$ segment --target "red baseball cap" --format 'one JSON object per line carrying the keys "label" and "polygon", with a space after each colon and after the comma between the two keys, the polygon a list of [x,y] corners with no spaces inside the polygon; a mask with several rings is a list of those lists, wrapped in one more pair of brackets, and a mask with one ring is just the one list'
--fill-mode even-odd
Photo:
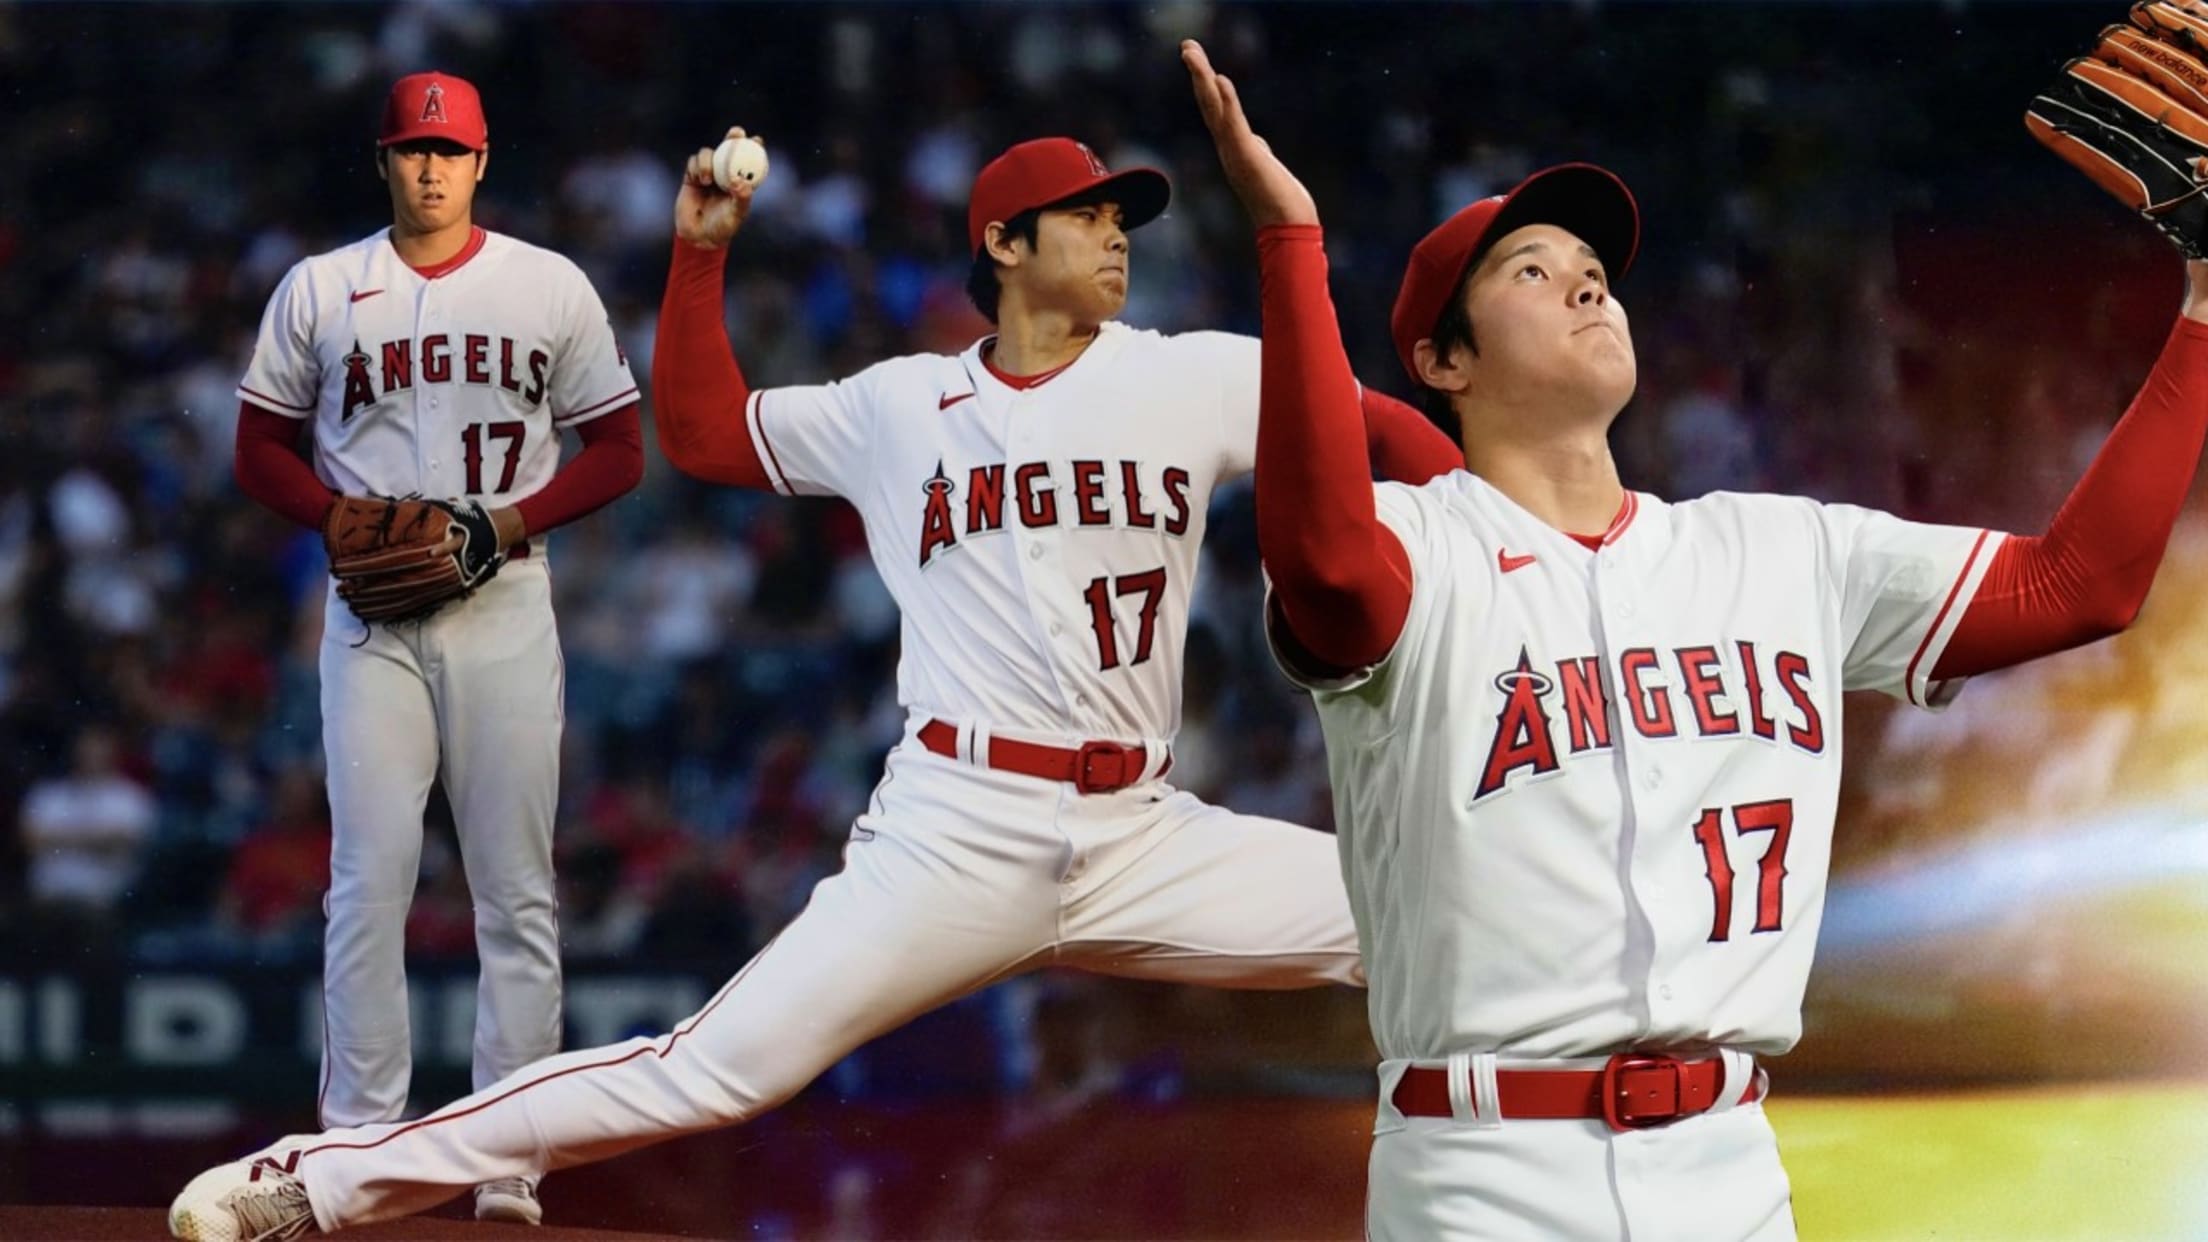
{"label": "red baseball cap", "polygon": [[1458,211],[1414,246],[1390,319],[1390,333],[1401,361],[1414,382],[1420,382],[1414,359],[1415,344],[1433,334],[1460,279],[1494,241],[1525,225],[1544,222],[1569,230],[1593,247],[1613,281],[1624,276],[1637,252],[1639,229],[1637,204],[1620,178],[1593,164],[1568,163],[1534,173],[1505,194],[1482,199]]}
{"label": "red baseball cap", "polygon": [[442,139],[479,152],[487,147],[487,126],[479,94],[469,81],[450,74],[432,71],[404,76],[393,85],[385,107],[378,146],[385,146],[420,139]]}
{"label": "red baseball cap", "polygon": [[1024,211],[1049,206],[1108,187],[1102,197],[1117,201],[1123,212],[1122,228],[1131,230],[1157,217],[1169,203],[1170,185],[1162,172],[1145,167],[1112,173],[1087,145],[1065,137],[1049,137],[1016,144],[987,164],[976,176],[969,203],[969,252],[980,253],[988,223],[1007,221]]}

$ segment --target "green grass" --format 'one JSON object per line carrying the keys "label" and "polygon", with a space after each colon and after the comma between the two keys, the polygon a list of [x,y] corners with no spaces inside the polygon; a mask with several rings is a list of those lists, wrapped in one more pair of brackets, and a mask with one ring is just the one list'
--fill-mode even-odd
{"label": "green grass", "polygon": [[1905,1096],[1775,1098],[1768,1107],[1792,1181],[1797,1223],[1804,1242],[1843,1242],[1932,1239],[1948,1242],[2117,1242],[2208,1237],[2208,1084],[2186,1083],[2043,1088]]}

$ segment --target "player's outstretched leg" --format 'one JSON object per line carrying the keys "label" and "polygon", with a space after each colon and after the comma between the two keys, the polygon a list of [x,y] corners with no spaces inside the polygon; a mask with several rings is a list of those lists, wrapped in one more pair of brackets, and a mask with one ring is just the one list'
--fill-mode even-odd
{"label": "player's outstretched leg", "polygon": [[[1052,875],[1064,842],[1051,833],[1016,839],[995,833],[994,849],[976,852],[972,838],[926,826],[925,820],[986,813],[990,792],[937,782],[903,808],[920,827],[892,829],[900,807],[889,798],[883,815],[862,817],[842,872],[819,885],[805,911],[698,1012],[667,1035],[556,1055],[416,1121],[330,1131],[281,1154],[275,1163],[304,1187],[316,1226],[326,1230],[422,1212],[474,1185],[605,1159],[650,1143],[748,1120],[784,1101],[851,1049],[907,1020],[1036,960],[1056,930],[1058,885],[1017,880]],[[255,1179],[251,1157],[196,1179],[175,1210],[212,1220],[225,1196],[277,1177],[266,1169]]]}
{"label": "player's outstretched leg", "polygon": [[1094,860],[1067,906],[1064,930],[1053,962],[1106,974],[1238,988],[1287,989],[1333,984],[1364,985],[1356,931],[1341,876],[1336,837],[1273,819],[1241,815],[1178,792],[1142,808],[1115,810],[1094,798]]}

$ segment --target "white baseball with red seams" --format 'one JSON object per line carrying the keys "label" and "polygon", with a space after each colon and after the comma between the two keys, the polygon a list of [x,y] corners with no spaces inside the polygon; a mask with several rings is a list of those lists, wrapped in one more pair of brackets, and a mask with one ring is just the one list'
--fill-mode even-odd
{"label": "white baseball with red seams", "polygon": [[[405,915],[417,882],[426,796],[441,770],[454,811],[477,921],[482,970],[472,1074],[480,1087],[558,1049],[560,974],[550,874],[562,710],[562,667],[541,540],[474,595],[421,623],[367,628],[329,591],[320,659],[322,713],[334,834],[325,957],[324,1065],[318,1110],[324,1125],[354,1125],[400,1117],[412,1068],[402,945]],[[386,231],[294,265],[270,298],[240,398],[310,424],[317,477],[342,494],[474,497],[495,508],[543,489],[559,465],[561,431],[635,402],[638,391],[595,290],[569,259],[479,228],[457,256],[425,275],[401,260]]]}
{"label": "white baseball with red seams", "polygon": [[[356,1127],[297,1142],[297,1168],[323,1229],[390,1218],[431,1207],[465,1186],[559,1169],[686,1133],[741,1122],[789,1098],[857,1045],[987,983],[1042,966],[1234,987],[1289,988],[1362,981],[1332,839],[1315,831],[1211,806],[1163,781],[1179,716],[1182,655],[1200,543],[1213,488],[1254,465],[1259,344],[1219,332],[1166,336],[1107,322],[1076,360],[1045,380],[1008,384],[982,362],[981,343],[959,355],[890,359],[839,383],[758,392],[743,415],[778,491],[846,497],[863,516],[873,558],[904,613],[898,687],[909,725],[847,847],[844,870],[817,886],[806,909],[702,1009],[666,1036],[555,1056],[413,1123]],[[1081,755],[1072,780],[994,767],[1025,745]]]}
{"label": "white baseball with red seams", "polygon": [[[1938,707],[1961,687],[1929,678],[2003,536],[1794,498],[1720,493],[1674,505],[1632,492],[1597,551],[1555,530],[1478,477],[1461,471],[1419,487],[1377,485],[1377,514],[1403,543],[1413,575],[1410,607],[1394,649],[1373,667],[1342,679],[1313,678],[1282,652],[1282,667],[1314,691],[1327,739],[1343,869],[1368,961],[1370,1023],[1383,1063],[1367,1222],[1371,1237],[1503,1236],[1600,1237],[1711,1237],[1791,1237],[1787,1183],[1757,1097],[1753,1057],[1792,1047],[1822,911],[1840,780],[1843,690],[1870,689]],[[1612,1133],[1603,1120],[1510,1120],[1495,1113],[1497,1068],[1601,1068],[1609,1055],[1637,1047],[1723,1059],[1725,1080],[1709,1110],[1650,1132]],[[1449,1075],[1453,1116],[1405,1116],[1394,1103],[1397,1085],[1414,1065]],[[1465,1177],[1470,1166],[1518,1172]]]}

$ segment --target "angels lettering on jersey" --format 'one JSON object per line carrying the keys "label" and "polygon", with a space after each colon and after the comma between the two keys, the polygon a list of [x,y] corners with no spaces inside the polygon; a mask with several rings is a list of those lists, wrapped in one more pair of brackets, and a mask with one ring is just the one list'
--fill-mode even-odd
{"label": "angels lettering on jersey", "polygon": [[1092,459],[1058,462],[988,463],[960,471],[962,478],[954,479],[939,458],[932,475],[922,484],[923,512],[919,527],[918,565],[925,570],[939,553],[952,549],[963,539],[1004,531],[1008,519],[1029,530],[1070,524],[1080,528],[1160,531],[1175,538],[1186,534],[1190,521],[1190,470],[1176,466],[1153,468],[1137,461]]}
{"label": "angels lettering on jersey", "polygon": [[410,391],[416,383],[435,384],[461,383],[479,387],[495,386],[518,396],[523,405],[533,409],[544,400],[551,359],[549,352],[540,346],[525,349],[509,336],[484,333],[461,333],[457,345],[450,334],[433,332],[417,341],[405,338],[380,342],[373,351],[365,349],[357,338],[342,360],[345,372],[339,424],[349,423],[359,411],[397,393]]}
{"label": "angels lettering on jersey", "polygon": [[1501,699],[1474,795],[1475,802],[1613,749],[1613,729],[1630,728],[1644,738],[1706,740],[1748,737],[1771,744],[1785,743],[1813,756],[1826,750],[1825,726],[1812,691],[1819,681],[1808,657],[1789,650],[1771,651],[1748,639],[1681,646],[1663,651],[1645,645],[1620,652],[1615,670],[1606,669],[1599,655],[1585,654],[1537,664],[1522,645],[1514,666],[1496,672],[1491,683]]}

